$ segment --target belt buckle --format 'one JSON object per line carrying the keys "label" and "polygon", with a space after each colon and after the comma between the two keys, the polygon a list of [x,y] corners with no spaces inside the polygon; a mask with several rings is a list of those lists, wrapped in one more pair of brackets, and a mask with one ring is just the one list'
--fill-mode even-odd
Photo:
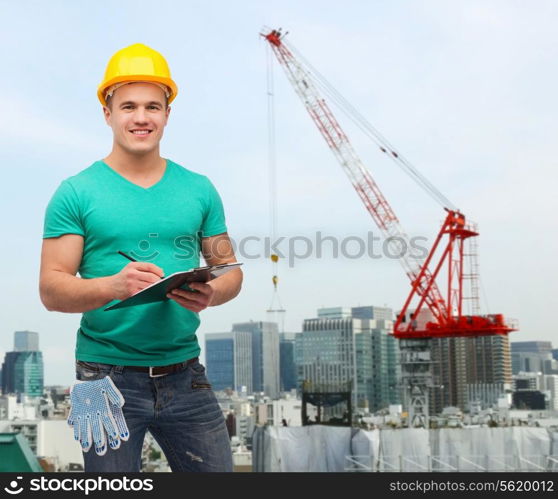
{"label": "belt buckle", "polygon": [[[154,368],[153,366],[149,366],[149,377],[153,378],[165,376],[169,373],[157,374],[153,374],[153,370]],[[157,367],[161,367],[159,366],[154,366]]]}

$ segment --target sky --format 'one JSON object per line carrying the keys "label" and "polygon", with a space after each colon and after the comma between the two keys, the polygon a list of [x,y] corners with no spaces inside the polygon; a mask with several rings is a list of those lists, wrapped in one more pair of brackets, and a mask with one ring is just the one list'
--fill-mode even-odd
{"label": "sky", "polygon": [[[38,331],[45,362],[45,384],[72,384],[75,337],[81,315],[47,312],[39,300],[38,281],[43,218],[46,205],[60,182],[107,155],[113,141],[95,94],[109,58],[118,49],[140,41],[165,55],[179,89],[161,147],[161,154],[190,169],[208,176],[219,190],[225,206],[229,234],[236,241],[270,235],[267,87],[268,48],[259,34],[264,27],[283,27],[291,44],[467,217],[478,224],[483,313],[502,313],[519,321],[521,331],[512,333],[511,341],[556,340],[554,309],[557,292],[556,144],[558,34],[555,28],[558,4],[552,1],[474,0],[447,2],[442,0],[233,2],[207,1],[128,2],[0,1],[1,118],[0,123],[0,209],[4,237],[0,250],[3,272],[0,356],[12,349],[14,330]],[[381,235],[279,67],[273,62],[277,180],[277,236],[304,237],[366,238]],[[316,316],[317,307],[371,305],[401,307],[410,287],[398,261],[388,258],[334,258],[325,243],[323,254],[278,262],[279,295],[285,314],[284,331],[300,331],[304,319]],[[409,235],[433,240],[444,217],[444,211],[341,115],[337,117]],[[273,319],[266,311],[273,301],[270,259],[249,257],[264,250],[252,241],[245,247],[243,291],[233,302],[203,311],[198,335],[203,348],[204,333],[229,331],[234,322]],[[347,240],[348,252],[356,251]]]}

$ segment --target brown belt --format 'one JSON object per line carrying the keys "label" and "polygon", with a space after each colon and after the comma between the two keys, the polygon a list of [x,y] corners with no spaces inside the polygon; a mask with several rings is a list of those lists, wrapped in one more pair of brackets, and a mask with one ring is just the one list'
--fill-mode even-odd
{"label": "brown belt", "polygon": [[153,366],[149,367],[145,366],[123,366],[127,369],[136,371],[149,373],[150,377],[164,376],[164,375],[176,372],[193,363],[199,359],[196,357],[183,362],[178,363],[165,366]]}

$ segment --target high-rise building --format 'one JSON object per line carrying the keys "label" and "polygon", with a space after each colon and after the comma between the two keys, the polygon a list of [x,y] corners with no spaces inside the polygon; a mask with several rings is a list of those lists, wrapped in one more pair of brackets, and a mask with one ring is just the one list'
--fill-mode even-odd
{"label": "high-rise building", "polygon": [[228,333],[207,333],[205,336],[205,362],[208,378],[214,390],[235,389],[234,370],[234,341],[231,332]]}
{"label": "high-rise building", "polygon": [[20,352],[15,352],[6,352],[5,355],[2,367],[2,391],[3,395],[15,393],[15,363]]}
{"label": "high-rise building", "polygon": [[477,388],[483,387],[485,391],[490,388],[485,385],[492,385],[500,390],[510,389],[512,381],[511,362],[509,339],[507,335],[496,335],[465,338],[436,338],[431,340],[431,349],[433,380],[433,386],[430,392],[430,414],[440,413],[444,407],[455,406],[468,411],[470,404],[469,398],[471,393],[478,392]]}
{"label": "high-rise building", "polygon": [[389,321],[393,321],[393,310],[387,307],[369,306],[359,306],[350,308],[350,314],[353,318],[368,319],[380,320]]}
{"label": "high-rise building", "polygon": [[540,372],[546,374],[558,374],[558,362],[553,356],[552,343],[547,341],[526,341],[522,342],[511,342],[512,373],[517,374],[521,372]]}
{"label": "high-rise building", "polygon": [[558,375],[551,374],[549,375],[543,375],[543,390],[547,393],[548,399],[548,408],[554,411],[558,411]]}
{"label": "high-rise building", "polygon": [[2,368],[3,373],[2,386],[2,394],[17,393],[25,394],[31,397],[38,397],[42,395],[44,384],[44,379],[43,375],[44,369],[42,353],[38,351],[25,351],[21,352],[6,352],[5,359]]}
{"label": "high-rise building", "polygon": [[252,341],[251,334],[243,331],[235,331],[226,333],[209,333],[205,335],[205,344],[206,366],[210,382],[215,390],[232,389],[241,392],[252,393],[253,382],[252,377]]}
{"label": "high-rise building", "polygon": [[254,392],[253,365],[253,341],[251,332],[247,331],[232,331],[234,342],[234,350],[235,354],[234,371],[235,387],[236,391],[250,393]]}
{"label": "high-rise building", "polygon": [[[458,407],[463,411],[468,411],[472,405],[485,404],[493,400],[497,400],[511,390],[511,360],[509,339],[507,335],[496,335],[494,336],[433,338],[429,340],[429,347],[431,382],[428,388],[428,414],[433,415],[441,413],[443,408],[450,406]],[[435,320],[430,309],[423,309],[416,318],[418,329],[426,328],[427,323]],[[474,401],[470,397],[481,398]]]}
{"label": "high-rise building", "polygon": [[18,357],[15,363],[15,393],[23,393],[31,397],[39,397],[43,394],[44,380],[43,376],[44,368],[42,354],[40,351],[27,351],[23,352],[18,352]]}
{"label": "high-rise building", "polygon": [[[390,404],[397,404],[401,402],[401,396],[399,386],[401,374],[398,342],[393,335],[393,312],[391,308],[374,306],[360,306],[351,308],[351,314],[353,318],[368,320],[371,331],[370,342],[372,355],[371,374],[371,384],[368,397],[370,409],[375,410],[383,408]],[[357,348],[357,365],[365,364],[367,360],[365,354],[360,358]]]}
{"label": "high-rise building", "polygon": [[279,359],[280,355],[278,326],[275,322],[251,322],[234,324],[231,333],[209,333],[205,335],[206,345],[206,365],[209,378],[215,390],[221,390],[229,388],[237,391],[250,393],[263,392],[272,399],[280,396],[280,374]]}
{"label": "high-rise building", "polygon": [[295,359],[295,341],[297,333],[288,333],[284,332],[279,334],[280,362],[280,390],[283,392],[289,391],[297,388],[297,375]]}
{"label": "high-rise building", "polygon": [[552,354],[552,342],[546,341],[516,341],[512,343],[512,352],[523,352],[527,353]]}
{"label": "high-rise building", "polygon": [[473,338],[458,338],[457,345],[463,350],[457,352],[458,357],[468,359],[465,363],[465,387],[460,389],[458,397],[458,406],[463,409],[467,410],[469,403],[467,396],[467,385],[484,384],[502,385],[511,390],[512,379],[509,335],[495,335],[493,336],[481,336]]}
{"label": "high-rise building", "polygon": [[14,351],[10,352],[6,352],[2,368],[2,377],[1,386],[3,394],[16,393],[25,394],[31,397],[37,397],[42,395],[44,384],[44,368],[42,354],[39,350],[39,346],[38,333],[29,331],[16,331],[14,334]]}
{"label": "high-rise building", "polygon": [[[318,389],[330,391],[342,391],[343,386],[350,386],[352,391],[352,405],[364,407],[366,402],[366,393],[369,381],[366,377],[367,372],[358,376],[355,351],[356,345],[355,336],[360,335],[367,326],[363,327],[362,320],[345,317],[334,318],[330,317],[304,319],[302,333],[296,338],[295,347],[297,360],[298,384],[300,388],[309,383]],[[371,359],[369,364],[360,369],[370,370]]]}
{"label": "high-rise building", "polygon": [[352,391],[352,403],[354,407],[374,411],[400,401],[397,383],[398,373],[398,350],[396,341],[390,334],[393,327],[390,310],[377,307],[357,307],[353,309],[335,307],[318,310],[318,317],[304,320],[303,330],[295,341],[299,388],[305,381],[321,387],[331,387],[332,392],[338,387],[349,385]]}
{"label": "high-rise building", "polygon": [[18,352],[25,351],[39,351],[39,335],[37,332],[25,331],[14,331],[14,351]]}
{"label": "high-rise building", "polygon": [[319,309],[318,309],[317,313],[318,317],[322,319],[331,318],[335,319],[344,318],[352,318],[351,308],[347,307],[324,307]]}
{"label": "high-rise building", "polygon": [[261,321],[249,321],[251,322],[233,324],[232,333],[244,332],[249,334],[251,338],[252,378],[252,392],[263,392],[271,398],[278,398],[280,394],[279,340],[278,323]]}

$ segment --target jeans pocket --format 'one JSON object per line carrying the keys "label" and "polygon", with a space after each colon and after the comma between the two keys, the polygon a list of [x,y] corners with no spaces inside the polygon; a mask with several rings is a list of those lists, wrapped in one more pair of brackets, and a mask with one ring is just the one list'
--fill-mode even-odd
{"label": "jeans pocket", "polygon": [[80,381],[91,381],[101,379],[105,377],[110,374],[112,366],[105,364],[98,363],[92,362],[80,361],[76,361],[75,370],[76,368],[76,379]]}
{"label": "jeans pocket", "polygon": [[193,379],[192,382],[191,386],[193,391],[204,390],[211,390],[211,386],[206,377],[202,378],[204,379]]}
{"label": "jeans pocket", "polygon": [[206,376],[206,370],[203,364],[200,363],[198,359],[196,361],[189,365],[188,368],[190,372],[192,380],[191,387],[193,391],[204,390],[211,390],[211,385],[208,380]]}

